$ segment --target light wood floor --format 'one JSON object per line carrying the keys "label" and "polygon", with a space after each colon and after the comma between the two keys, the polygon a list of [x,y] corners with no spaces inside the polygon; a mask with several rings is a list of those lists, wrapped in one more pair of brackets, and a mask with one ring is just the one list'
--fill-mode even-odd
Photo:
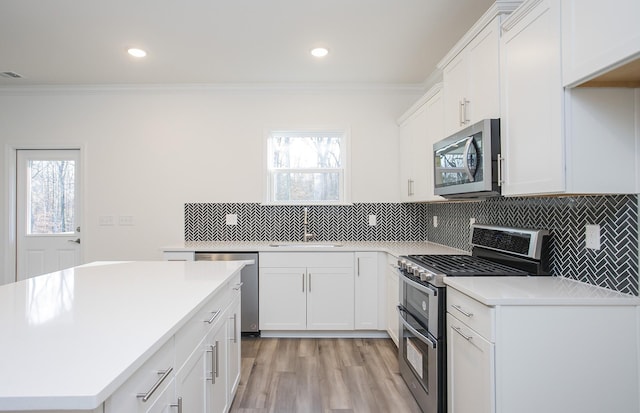
{"label": "light wood floor", "polygon": [[242,367],[240,384],[230,411],[234,413],[324,413],[333,412],[374,413],[378,412],[407,413],[419,413],[420,410],[399,373],[396,347],[390,339],[314,339],[242,338]]}

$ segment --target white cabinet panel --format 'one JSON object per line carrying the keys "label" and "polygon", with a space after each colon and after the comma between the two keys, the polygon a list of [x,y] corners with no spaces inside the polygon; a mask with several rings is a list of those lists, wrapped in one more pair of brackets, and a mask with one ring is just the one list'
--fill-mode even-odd
{"label": "white cabinet panel", "polygon": [[442,197],[434,195],[433,158],[433,144],[444,137],[443,103],[442,86],[438,84],[432,88],[411,108],[399,119],[400,129],[400,180],[401,199],[405,202],[420,202],[442,200]]}
{"label": "white cabinet panel", "polygon": [[444,135],[441,139],[483,119],[500,117],[500,54],[500,28],[501,16],[496,16],[462,49],[458,55],[443,66],[444,114]]}
{"label": "white cabinet panel", "polygon": [[562,0],[562,50],[563,86],[574,86],[601,74],[629,60],[640,58],[640,2],[636,0],[612,0],[605,3],[599,0]]}
{"label": "white cabinet panel", "polygon": [[503,114],[501,126],[503,180],[502,193],[506,195],[527,195],[569,193],[586,194],[637,193],[637,140],[636,121],[638,106],[633,89],[609,88],[563,89],[561,76],[560,5],[556,0],[526,1],[503,25],[502,49],[502,94]]}
{"label": "white cabinet panel", "polygon": [[306,330],[307,314],[307,292],[306,268],[302,267],[284,268],[266,268],[261,266],[259,273],[259,304],[260,330]]}
{"label": "white cabinet panel", "polygon": [[449,412],[462,413],[494,413],[495,409],[494,368],[494,345],[483,337],[451,315],[447,314],[448,329],[447,334],[448,339],[447,346],[448,370],[450,378],[448,388],[448,398]]}
{"label": "white cabinet panel", "polygon": [[397,311],[397,307],[400,302],[400,285],[399,276],[396,267],[396,258],[390,255],[388,257],[386,271],[386,307],[387,329],[388,334],[398,347],[399,331],[399,315]]}
{"label": "white cabinet panel", "polygon": [[357,252],[355,255],[356,264],[355,269],[355,301],[354,306],[355,313],[354,328],[366,330],[378,330],[379,299],[378,270],[378,252]]}
{"label": "white cabinet panel", "polygon": [[307,299],[307,330],[353,330],[354,324],[354,278],[352,268],[328,268],[310,267],[307,271],[308,280]]}
{"label": "white cabinet panel", "polygon": [[509,21],[516,24],[505,24],[502,39],[503,52],[502,71],[502,92],[503,114],[501,122],[501,131],[503,162],[503,195],[510,195],[563,192],[565,188],[564,164],[565,154],[563,131],[563,91],[561,83],[560,63],[561,57],[559,4],[542,0],[533,11],[514,20],[517,12],[511,15]]}

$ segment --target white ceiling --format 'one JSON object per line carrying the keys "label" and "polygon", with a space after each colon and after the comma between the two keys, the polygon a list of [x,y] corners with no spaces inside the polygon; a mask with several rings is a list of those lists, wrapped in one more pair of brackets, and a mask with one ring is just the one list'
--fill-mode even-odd
{"label": "white ceiling", "polygon": [[[493,0],[46,0],[1,0],[0,5],[0,72],[13,71],[25,77],[15,80],[0,77],[0,86],[41,85],[163,84],[260,84],[301,83],[418,85],[425,81],[441,58],[492,4]],[[128,56],[125,49],[133,46],[146,49],[149,55],[141,61]],[[331,54],[322,60],[311,57],[308,50],[319,45],[329,48]]]}

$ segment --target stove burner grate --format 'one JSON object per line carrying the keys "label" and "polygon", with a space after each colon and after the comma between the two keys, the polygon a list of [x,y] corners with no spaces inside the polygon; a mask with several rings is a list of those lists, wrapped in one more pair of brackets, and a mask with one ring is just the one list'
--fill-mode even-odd
{"label": "stove burner grate", "polygon": [[524,276],[529,274],[524,271],[481,258],[467,255],[409,255],[408,258],[414,262],[434,272],[450,276]]}

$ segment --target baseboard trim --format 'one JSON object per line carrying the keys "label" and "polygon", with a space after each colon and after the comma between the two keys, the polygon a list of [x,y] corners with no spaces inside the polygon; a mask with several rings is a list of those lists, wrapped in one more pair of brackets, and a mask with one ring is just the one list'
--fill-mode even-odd
{"label": "baseboard trim", "polygon": [[261,330],[260,336],[266,338],[390,338],[386,331],[368,330],[342,331],[301,331]]}

